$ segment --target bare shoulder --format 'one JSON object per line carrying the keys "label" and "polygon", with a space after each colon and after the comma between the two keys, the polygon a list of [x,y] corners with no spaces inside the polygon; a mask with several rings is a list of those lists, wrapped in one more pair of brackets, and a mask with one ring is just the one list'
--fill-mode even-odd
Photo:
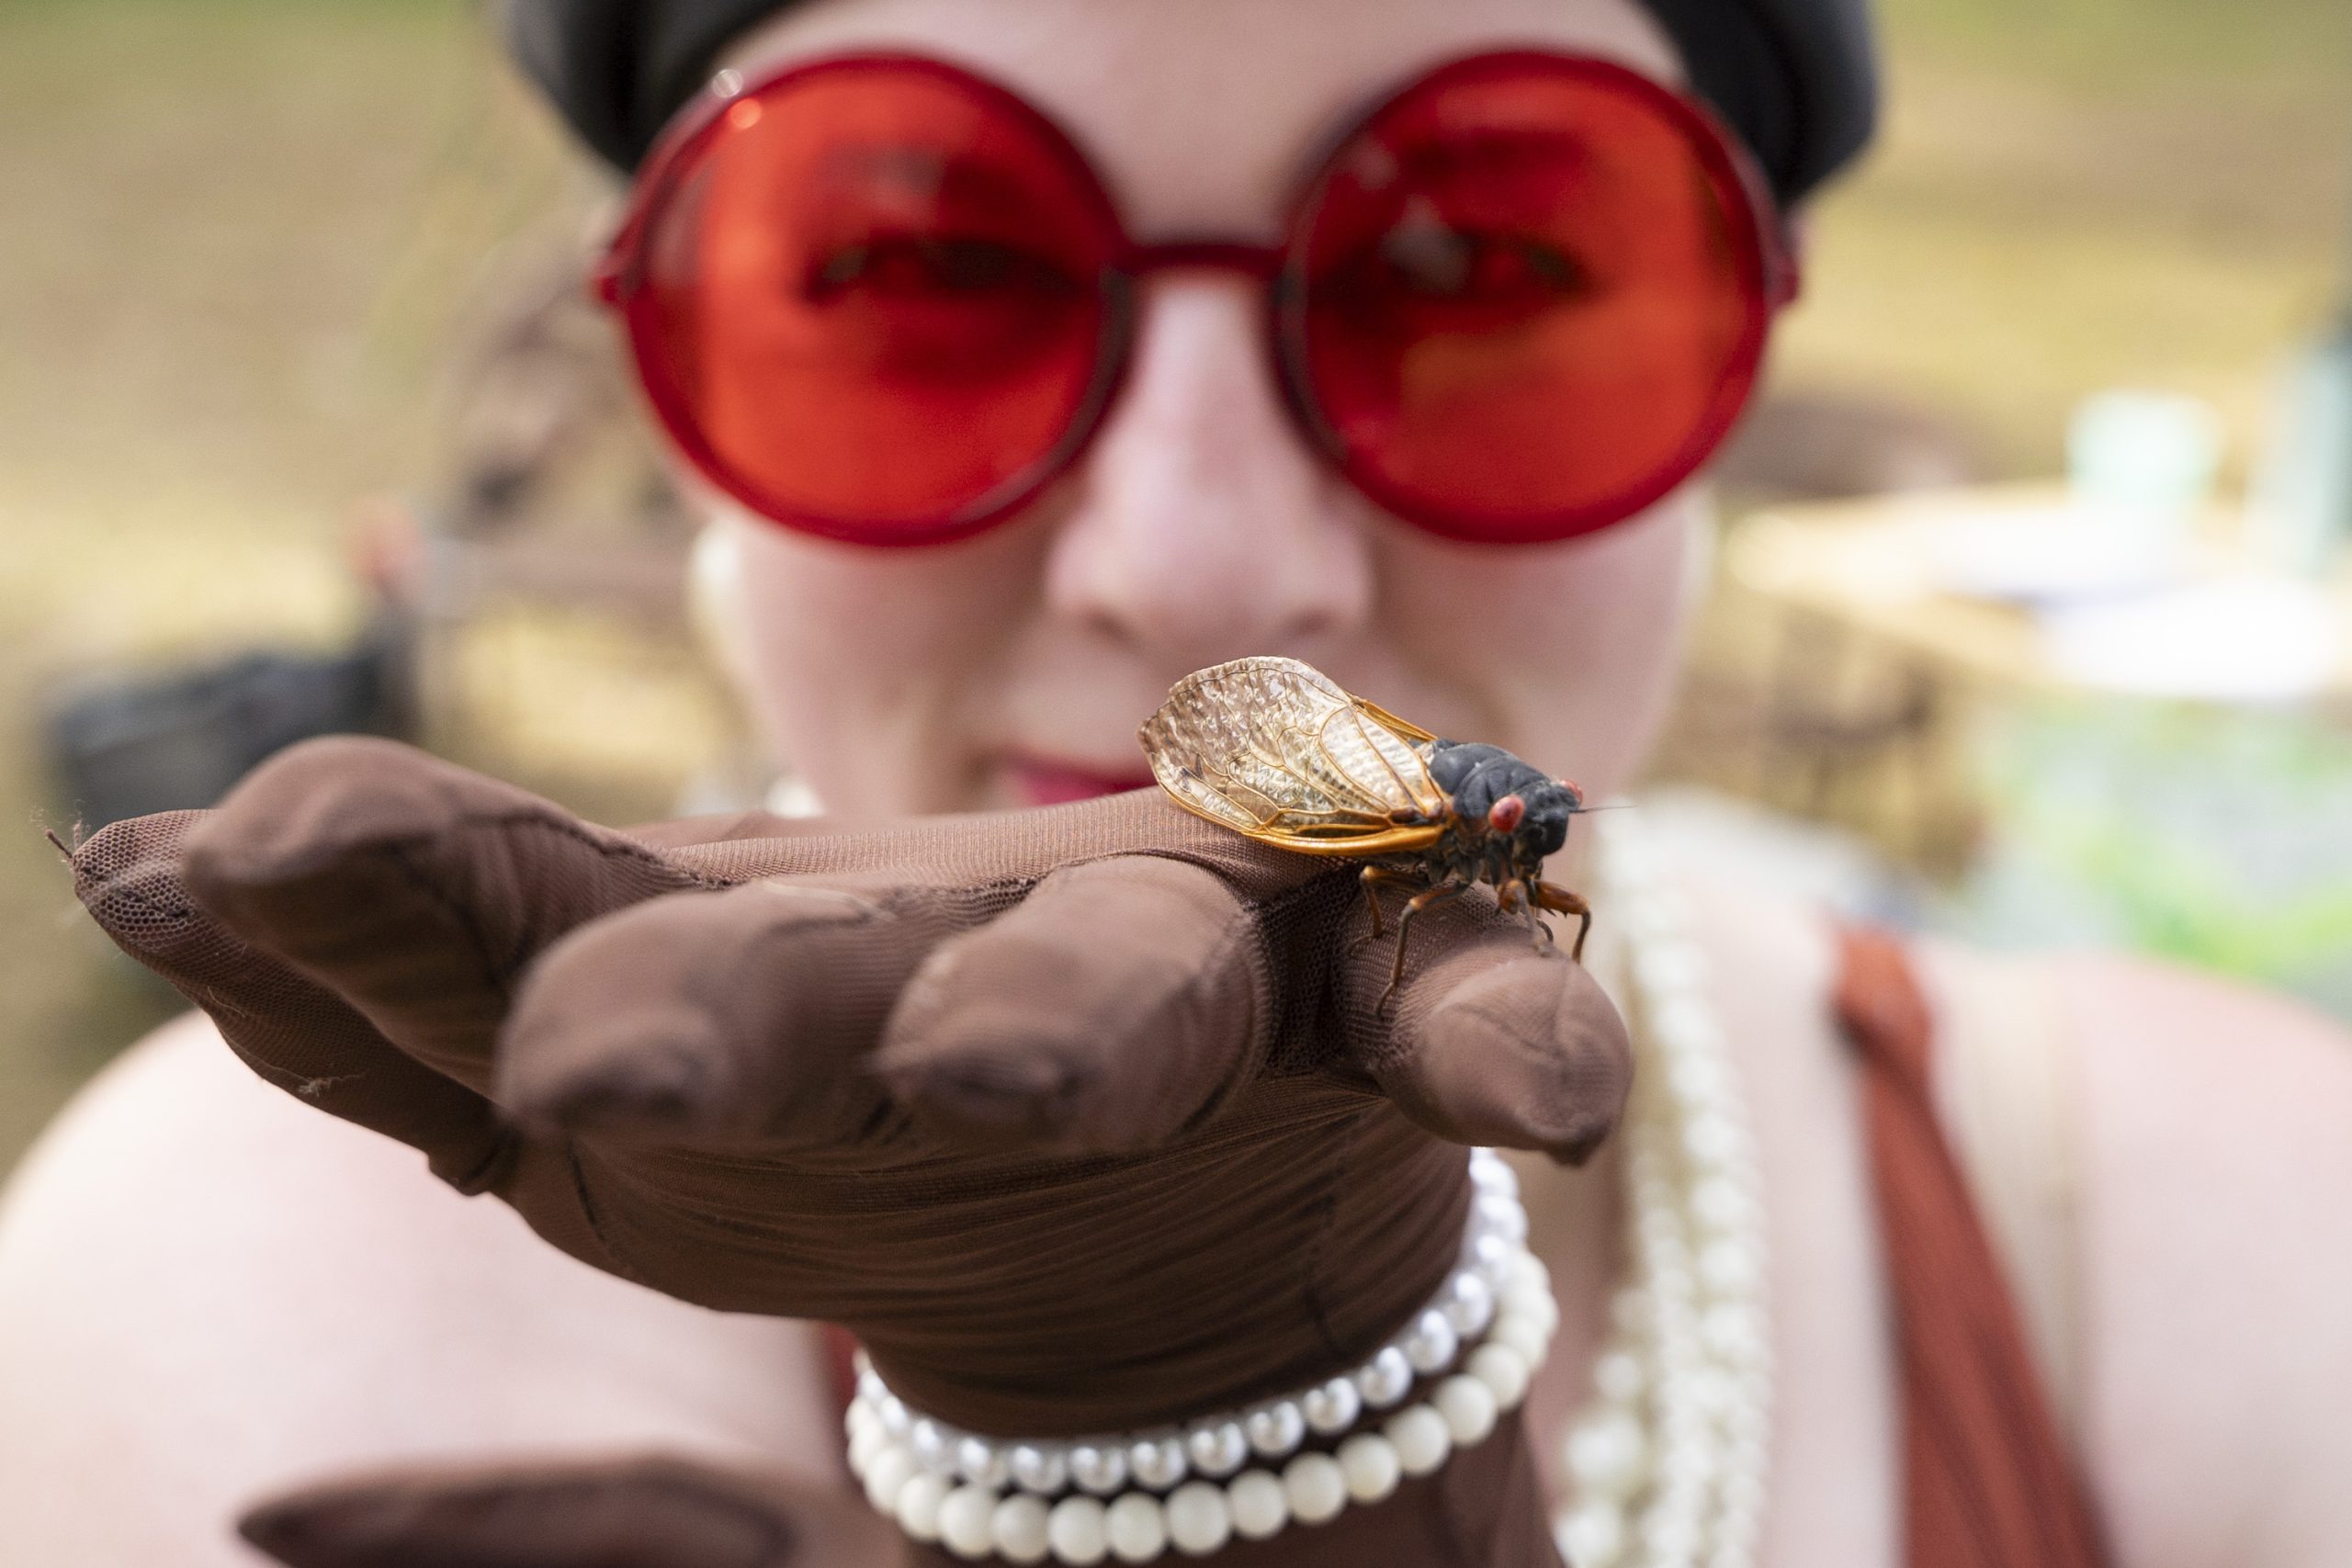
{"label": "bare shoulder", "polygon": [[407,1148],[311,1110],[246,1072],[206,1020],[191,1015],[135,1045],[87,1088],[30,1154],[0,1202],[0,1560],[66,1568],[157,1561],[209,1568],[253,1561],[230,1533],[232,1518],[255,1498],[356,1466],[497,1453],[662,1450],[757,1452],[796,1469],[829,1470],[820,1382],[804,1325],[707,1314],[597,1273],[542,1244],[503,1204],[454,1194]]}
{"label": "bare shoulder", "polygon": [[2352,1036],[2324,1019],[2282,998],[2162,965],[2117,957],[2049,960],[2079,1065],[2087,1444],[2123,1562],[2145,1568],[2352,1562],[2352,1501],[2341,1485],[2352,1467]]}

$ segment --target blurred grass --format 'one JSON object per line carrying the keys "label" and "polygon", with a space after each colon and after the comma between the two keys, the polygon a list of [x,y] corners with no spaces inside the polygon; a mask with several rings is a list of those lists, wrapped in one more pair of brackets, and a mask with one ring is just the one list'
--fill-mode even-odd
{"label": "blurred grass", "polygon": [[[0,522],[10,555],[0,582],[0,1168],[86,1072],[171,1004],[129,972],[82,919],[36,822],[45,807],[32,742],[37,695],[62,671],[260,638],[331,639],[356,613],[337,543],[355,496],[429,484],[439,443],[435,369],[504,243],[574,219],[582,189],[539,111],[508,83],[468,5],[435,0],[0,0]],[[2341,274],[2352,146],[2352,7],[2324,0],[1888,0],[1892,112],[1882,150],[1814,214],[1808,301],[1788,324],[1777,372],[1783,384],[1899,397],[1973,426],[2007,472],[2050,470],[2075,399],[2115,382],[2178,388],[2220,402],[2245,455],[2259,429],[2274,365],[2330,309]],[[495,678],[530,684],[563,656],[525,649]]]}

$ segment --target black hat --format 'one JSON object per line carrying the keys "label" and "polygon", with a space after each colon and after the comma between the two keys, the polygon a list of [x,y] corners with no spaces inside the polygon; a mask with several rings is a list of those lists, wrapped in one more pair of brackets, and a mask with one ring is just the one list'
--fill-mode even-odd
{"label": "black hat", "polygon": [[[1807,194],[1866,144],[1875,123],[1877,83],[1867,0],[1642,0],[1678,44],[1694,88],[1746,141],[1784,209]],[[729,41],[791,0],[507,0],[507,31],[517,56],[583,141],[623,171],[635,168],[670,117],[703,86],[714,59]]]}

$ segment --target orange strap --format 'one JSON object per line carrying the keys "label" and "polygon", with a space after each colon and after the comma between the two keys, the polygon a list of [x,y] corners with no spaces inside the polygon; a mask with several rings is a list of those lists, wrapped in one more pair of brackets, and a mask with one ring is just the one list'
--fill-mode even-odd
{"label": "orange strap", "polygon": [[1898,1325],[1905,1457],[1905,1562],[1909,1568],[2098,1568],[2107,1562],[2094,1515],[2042,1391],[2016,1309],[1967,1186],[1935,1115],[1931,1075],[1932,1016],[1903,945],[1882,932],[1846,931],[1834,1006],[1863,1065],[1866,1120],[1883,1243]]}

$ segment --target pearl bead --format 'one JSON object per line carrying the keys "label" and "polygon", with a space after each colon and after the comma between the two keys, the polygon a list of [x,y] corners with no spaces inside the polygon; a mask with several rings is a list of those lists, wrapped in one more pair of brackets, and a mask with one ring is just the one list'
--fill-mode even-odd
{"label": "pearl bead", "polygon": [[1125,1484],[1127,1475],[1126,1455],[1121,1448],[1080,1443],[1069,1450],[1069,1466],[1072,1479],[1083,1490],[1102,1496],[1115,1492]]}
{"label": "pearl bead", "polygon": [[1362,1397],[1352,1378],[1339,1376],[1302,1395],[1299,1404],[1306,1422],[1317,1433],[1334,1436],[1352,1426],[1362,1411]]}
{"label": "pearl bead", "polygon": [[1409,1365],[1419,1372],[1432,1373],[1450,1364],[1458,1349],[1459,1338],[1451,1322],[1441,1309],[1429,1309],[1419,1314],[1403,1341],[1403,1349]]}
{"label": "pearl bead", "polygon": [[1715,1111],[1721,1108],[1728,1098],[1729,1075],[1721,1063],[1712,1055],[1685,1055],[1675,1063],[1668,1076],[1668,1086],[1684,1107],[1693,1111]]}
{"label": "pearl bead", "polygon": [[1697,1489],[1713,1485],[1717,1467],[1717,1457],[1714,1446],[1702,1436],[1694,1434],[1681,1438],[1668,1445],[1659,1461],[1659,1470],[1676,1484]]}
{"label": "pearl bead", "polygon": [[1556,1540],[1563,1555],[1577,1568],[1612,1568],[1622,1557],[1624,1541],[1624,1523],[1620,1510],[1612,1503],[1583,1503],[1561,1520]]}
{"label": "pearl bead", "polygon": [[1009,1477],[1009,1463],[1003,1450],[985,1438],[968,1435],[956,1441],[955,1448],[956,1472],[968,1481],[981,1486],[993,1489],[1001,1486]]}
{"label": "pearl bead", "polygon": [[1153,1560],[1164,1551],[1167,1542],[1166,1518],[1162,1506],[1156,1499],[1140,1494],[1126,1493],[1111,1504],[1106,1511],[1106,1534],[1111,1553],[1125,1563],[1142,1563]]}
{"label": "pearl bead", "polygon": [[1728,1043],[1719,1023],[1705,1001],[1694,995],[1670,998],[1657,1009],[1654,1026],[1662,1044],[1677,1057],[1707,1059],[1717,1056]]}
{"label": "pearl bead", "polygon": [[1481,1346],[1469,1359],[1465,1371],[1488,1387],[1495,1396],[1499,1410],[1507,1411],[1514,1408],[1524,1399],[1531,1375],[1530,1361],[1517,1350],[1506,1345],[1490,1343]]}
{"label": "pearl bead", "polygon": [[1668,1561],[1685,1561],[1694,1556],[1702,1544],[1702,1534],[1696,1522],[1682,1511],[1654,1508],[1643,1520],[1641,1533],[1644,1547],[1653,1558]]}
{"label": "pearl bead", "polygon": [[877,1373],[874,1371],[861,1349],[857,1357],[856,1397],[871,1405],[878,1405],[882,1400],[888,1396],[888,1391]]}
{"label": "pearl bead", "polygon": [[1559,1319],[1558,1309],[1548,1289],[1514,1286],[1506,1293],[1501,1309],[1505,1315],[1532,1321],[1547,1340],[1556,1329]]}
{"label": "pearl bead", "polygon": [[1250,1447],[1239,1421],[1227,1420],[1191,1427],[1185,1438],[1185,1450],[1193,1471],[1209,1477],[1223,1477],[1236,1472],[1248,1458]]}
{"label": "pearl bead", "polygon": [[1374,1504],[1383,1500],[1396,1489],[1402,1470],[1396,1447],[1385,1436],[1362,1432],[1341,1443],[1336,1456],[1345,1480],[1348,1495],[1360,1504]]}
{"label": "pearl bead", "polygon": [[1550,1279],[1547,1268],[1531,1252],[1523,1248],[1516,1252],[1510,1264],[1505,1285],[1506,1292],[1536,1291],[1548,1297],[1550,1293]]}
{"label": "pearl bead", "polygon": [[1748,1306],[1725,1303],[1708,1309],[1702,1321],[1702,1335],[1709,1348],[1727,1359],[1747,1359],[1761,1346],[1762,1337],[1752,1310]]}
{"label": "pearl bead", "polygon": [[1705,981],[1705,959],[1699,950],[1686,939],[1657,939],[1645,943],[1634,957],[1634,970],[1639,980],[1646,988],[1657,991],[1677,991],[1695,988]]}
{"label": "pearl bead", "polygon": [[1033,1495],[1015,1494],[996,1504],[990,1521],[991,1539],[996,1554],[1016,1563],[1030,1564],[1043,1562],[1050,1551],[1049,1512],[1044,1501]]}
{"label": "pearl bead", "polygon": [[989,1555],[993,1549],[992,1521],[998,1497],[988,1488],[968,1484],[953,1489],[942,1502],[938,1517],[940,1541],[956,1556],[976,1560]]}
{"label": "pearl bead", "polygon": [[1090,1568],[1102,1560],[1109,1549],[1106,1511],[1102,1504],[1092,1497],[1074,1496],[1056,1504],[1048,1515],[1047,1531],[1049,1547],[1056,1559],[1075,1568]]}
{"label": "pearl bead", "polygon": [[1447,1378],[1432,1392],[1431,1404],[1444,1419],[1454,1445],[1467,1449],[1484,1440],[1493,1430],[1498,1419],[1498,1401],[1492,1390],[1476,1377],[1464,1374]]}
{"label": "pearl bead", "polygon": [[1243,1426],[1250,1448],[1262,1457],[1282,1458],[1295,1450],[1304,1438],[1307,1423],[1298,1403],[1285,1399],[1252,1409],[1245,1416]]}
{"label": "pearl bead", "polygon": [[1458,1335],[1470,1336],[1479,1334],[1491,1320],[1495,1308],[1495,1293],[1487,1282],[1467,1270],[1458,1270],[1450,1278],[1442,1298],[1442,1309]]}
{"label": "pearl bead", "polygon": [[1167,1500],[1164,1508],[1168,1539],[1179,1551],[1197,1557],[1219,1551],[1232,1535],[1233,1522],[1224,1487],[1198,1480],[1178,1488]]}
{"label": "pearl bead", "polygon": [[1376,1409],[1389,1407],[1403,1399],[1413,1383],[1412,1369],[1402,1349],[1393,1345],[1382,1348],[1355,1375],[1357,1387],[1366,1404]]}
{"label": "pearl bead", "polygon": [[1187,1462],[1182,1439],[1172,1434],[1137,1438],[1129,1445],[1126,1455],[1127,1469],[1139,1485],[1155,1491],[1164,1490],[1181,1482],[1186,1473]]}
{"label": "pearl bead", "polygon": [[1056,1444],[1020,1443],[1009,1449],[1007,1458],[1012,1479],[1025,1491],[1044,1495],[1050,1495],[1060,1491],[1069,1478],[1068,1452]]}
{"label": "pearl bead", "polygon": [[1604,1399],[1616,1404],[1629,1404],[1638,1398],[1646,1382],[1642,1364],[1638,1358],[1624,1350],[1612,1350],[1603,1355],[1596,1364],[1594,1371],[1594,1386]]}
{"label": "pearl bead", "polygon": [[1283,1472],[1283,1483],[1291,1515],[1305,1524],[1316,1526],[1337,1516],[1346,1505],[1349,1490],[1343,1470],[1338,1461],[1327,1454],[1309,1452],[1292,1460]]}
{"label": "pearl bead", "polygon": [[916,1474],[899,1489],[894,1514],[900,1528],[911,1540],[927,1544],[939,1540],[941,1507],[951,1488],[945,1477],[927,1472]]}
{"label": "pearl bead", "polygon": [[851,1401],[844,1414],[844,1428],[846,1436],[854,1440],[861,1430],[867,1428],[880,1429],[879,1418],[870,1404],[861,1397]]}
{"label": "pearl bead", "polygon": [[1453,1449],[1453,1438],[1445,1418],[1430,1404],[1414,1404],[1385,1422],[1382,1431],[1396,1452],[1402,1473],[1415,1477],[1432,1473],[1444,1464]]}
{"label": "pearl bead", "polygon": [[1721,1112],[1707,1112],[1695,1117],[1686,1125],[1683,1134],[1685,1150],[1693,1163],[1704,1169],[1721,1170],[1731,1165],[1741,1151],[1742,1142],[1736,1124]]}
{"label": "pearl bead", "polygon": [[1580,1495],[1616,1498],[1627,1495],[1645,1480],[1646,1470],[1645,1442],[1640,1424],[1630,1414],[1613,1410],[1582,1420],[1570,1431],[1566,1449],[1568,1470],[1576,1479]]}
{"label": "pearl bead", "polygon": [[1528,1222],[1525,1210],[1516,1200],[1500,1193],[1483,1193],[1475,1201],[1474,1222],[1489,1235],[1498,1236],[1512,1244],[1522,1243],[1526,1237]]}
{"label": "pearl bead", "polygon": [[1249,1540],[1265,1540],[1278,1533],[1289,1520],[1289,1505],[1283,1481],[1266,1471],[1252,1469],[1235,1478],[1227,1487],[1227,1503],[1235,1532]]}
{"label": "pearl bead", "polygon": [[1532,1367],[1544,1359],[1548,1345],[1548,1337],[1537,1323],[1530,1318],[1507,1313],[1500,1316],[1489,1333],[1487,1342],[1488,1346],[1506,1346],[1519,1352]]}
{"label": "pearl bead", "polygon": [[1725,1177],[1716,1176],[1700,1181],[1692,1189],[1690,1201],[1692,1215],[1705,1229],[1715,1232],[1734,1232],[1746,1224],[1751,1216],[1753,1205],[1748,1196],[1738,1183]]}
{"label": "pearl bead", "polygon": [[915,1420],[910,1427],[907,1442],[919,1465],[927,1471],[941,1474],[952,1473],[954,1467],[954,1444],[937,1421],[925,1417]]}
{"label": "pearl bead", "polygon": [[911,1455],[904,1448],[892,1444],[880,1449],[869,1461],[864,1474],[865,1489],[870,1505],[878,1512],[894,1516],[899,1491],[917,1474],[917,1466]]}
{"label": "pearl bead", "polygon": [[876,1454],[892,1446],[890,1439],[878,1422],[853,1437],[848,1449],[848,1461],[853,1473],[862,1478]]}
{"label": "pearl bead", "polygon": [[884,1428],[894,1437],[903,1437],[910,1427],[913,1416],[901,1399],[887,1393],[875,1405]]}
{"label": "pearl bead", "polygon": [[1499,1236],[1480,1233],[1474,1237],[1468,1249],[1469,1268],[1475,1275],[1491,1286],[1498,1285],[1506,1275],[1517,1250],[1511,1243]]}

